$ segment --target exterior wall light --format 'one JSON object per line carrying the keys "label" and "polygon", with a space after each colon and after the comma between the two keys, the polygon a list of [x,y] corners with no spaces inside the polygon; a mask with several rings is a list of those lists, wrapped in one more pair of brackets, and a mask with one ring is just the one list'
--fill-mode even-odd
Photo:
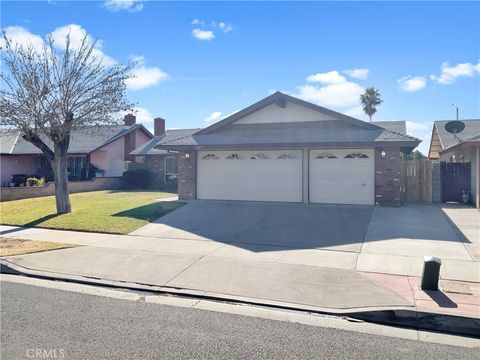
{"label": "exterior wall light", "polygon": [[188,159],[190,158],[190,154],[188,153],[189,152],[185,153],[185,158]]}
{"label": "exterior wall light", "polygon": [[386,151],[384,150],[382,150],[381,153],[381,158],[384,159],[385,159],[386,155]]}

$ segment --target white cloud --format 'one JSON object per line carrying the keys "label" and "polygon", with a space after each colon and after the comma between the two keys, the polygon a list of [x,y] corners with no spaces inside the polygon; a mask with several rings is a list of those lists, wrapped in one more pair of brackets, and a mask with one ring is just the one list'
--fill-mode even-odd
{"label": "white cloud", "polygon": [[343,111],[344,114],[353,117],[357,117],[365,116],[365,114],[363,110],[361,105],[358,105],[345,110],[346,111]]}
{"label": "white cloud", "polygon": [[138,62],[139,65],[134,68],[132,72],[133,78],[128,79],[124,82],[129,90],[140,90],[157,85],[157,84],[168,77],[168,74],[164,72],[158,67],[147,67],[143,65],[144,59],[143,57],[136,57],[143,59]]}
{"label": "white cloud", "polygon": [[209,123],[215,122],[221,119],[222,117],[222,112],[217,112],[219,111],[215,112],[214,112],[204,119],[204,122]]}
{"label": "white cloud", "polygon": [[403,77],[397,80],[398,86],[399,84],[399,89],[406,92],[415,92],[420,90],[426,87],[426,78],[422,76],[412,76],[408,75],[410,76]]}
{"label": "white cloud", "polygon": [[477,64],[465,63],[459,64],[452,66],[447,62],[442,63],[441,68],[441,72],[439,76],[431,75],[430,78],[436,82],[443,85],[452,84],[456,82],[457,78],[462,77],[473,77],[480,74],[480,60]]}
{"label": "white cloud", "polygon": [[[18,26],[9,26],[4,29],[7,38],[11,40],[13,46],[21,46],[26,47],[31,46],[35,50],[39,52],[42,51],[43,45],[43,40],[40,36],[33,34],[26,29],[22,27]],[[0,46],[2,47],[5,45],[4,42],[5,41],[2,37],[0,40]]]}
{"label": "white cloud", "polygon": [[[66,48],[66,38],[69,33],[70,39],[70,46],[74,49],[79,48],[82,40],[86,35],[87,41],[91,44],[94,40],[87,32],[83,27],[77,24],[70,24],[60,27],[56,28],[51,34],[55,45],[58,49],[63,50]],[[94,49],[91,53],[102,61],[105,66],[111,66],[117,63],[113,58],[105,54],[102,50],[102,41],[97,41]]]}
{"label": "white cloud", "polygon": [[203,30],[199,28],[196,28],[192,30],[192,35],[199,40],[210,40],[214,38],[215,36],[212,30]]}
{"label": "white cloud", "polygon": [[229,32],[233,30],[233,28],[231,24],[228,24],[224,22],[220,22],[219,24],[219,28],[225,33]]}
{"label": "white cloud", "polygon": [[345,83],[346,81],[345,77],[341,76],[338,71],[329,71],[331,72],[322,73],[318,73],[310,75],[307,78],[307,82],[318,82],[324,84],[336,84]]}
{"label": "white cloud", "polygon": [[305,100],[313,102],[319,105],[328,107],[331,106],[341,108],[349,108],[358,105],[360,96],[364,91],[363,87],[353,82],[346,82],[338,84],[330,84],[320,87],[308,85],[299,86],[297,96]]}
{"label": "white cloud", "polygon": [[214,21],[208,22],[196,18],[191,21],[191,25],[197,26],[192,31],[192,35],[199,40],[211,40],[215,38],[215,32],[220,32],[227,33],[233,30],[232,24],[223,21],[219,22]]}
{"label": "white cloud", "polygon": [[343,71],[343,72],[351,77],[358,79],[365,79],[368,77],[369,73],[369,69],[361,68],[354,68],[356,69],[351,69]]}
{"label": "white cloud", "polygon": [[149,110],[146,109],[141,107],[135,107],[134,109],[134,113],[136,117],[136,123],[140,123],[147,127],[148,129],[153,123],[154,117]]}
{"label": "white cloud", "polygon": [[124,10],[131,12],[138,12],[142,10],[143,10],[143,4],[144,0],[106,0],[104,3],[105,8],[109,10],[109,11],[116,12]]}

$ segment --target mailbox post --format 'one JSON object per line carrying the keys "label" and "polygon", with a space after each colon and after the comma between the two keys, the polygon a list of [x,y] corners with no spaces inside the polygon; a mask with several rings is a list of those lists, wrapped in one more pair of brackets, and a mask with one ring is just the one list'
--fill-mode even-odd
{"label": "mailbox post", "polygon": [[424,290],[438,291],[439,276],[441,263],[441,259],[435,257],[429,256],[424,256],[424,265],[422,277],[421,289]]}

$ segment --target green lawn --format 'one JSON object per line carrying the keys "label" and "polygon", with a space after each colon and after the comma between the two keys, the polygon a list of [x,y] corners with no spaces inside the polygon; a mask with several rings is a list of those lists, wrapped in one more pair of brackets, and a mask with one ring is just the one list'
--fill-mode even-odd
{"label": "green lawn", "polygon": [[126,234],[150,222],[183,205],[184,204],[176,201],[162,202],[157,199],[175,196],[176,194],[163,192],[149,191],[97,191],[84,193],[71,194],[70,198],[72,205],[73,213],[56,216],[55,211],[55,200],[53,196],[5,202],[0,203],[0,223],[6,225],[13,225],[84,231]]}

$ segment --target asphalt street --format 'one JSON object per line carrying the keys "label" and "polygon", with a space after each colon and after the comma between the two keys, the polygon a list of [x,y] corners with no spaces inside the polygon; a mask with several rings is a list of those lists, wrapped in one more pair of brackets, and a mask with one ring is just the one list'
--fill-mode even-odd
{"label": "asphalt street", "polygon": [[88,359],[403,359],[479,359],[477,350],[346,331],[195,309],[123,300],[7,282],[1,282],[1,360],[39,358]]}

